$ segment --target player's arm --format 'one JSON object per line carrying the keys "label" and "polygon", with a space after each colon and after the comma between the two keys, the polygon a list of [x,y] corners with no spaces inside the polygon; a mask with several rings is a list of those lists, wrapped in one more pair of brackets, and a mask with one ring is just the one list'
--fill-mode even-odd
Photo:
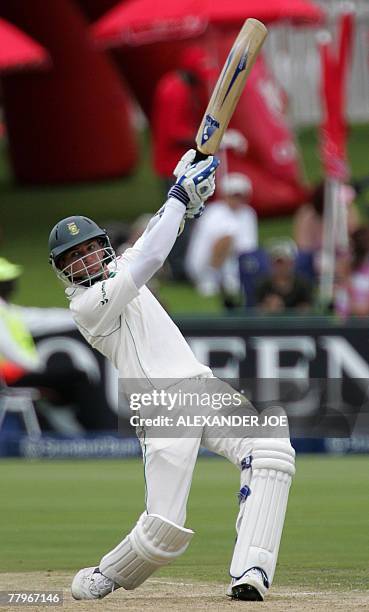
{"label": "player's arm", "polygon": [[149,221],[143,233],[135,242],[131,247],[127,248],[124,252],[124,260],[132,260],[137,257],[142,250],[142,246],[151,230],[156,226],[163,214],[165,209],[165,203],[153,216]]}
{"label": "player's arm", "polygon": [[185,204],[175,198],[170,197],[166,203],[164,211],[159,220],[151,230],[141,237],[139,247],[139,252],[134,259],[126,264],[130,272],[135,283],[138,288],[147,283],[152,276],[161,268],[172,248],[177,237],[178,231],[186,210]]}
{"label": "player's arm", "polygon": [[140,289],[155,273],[162,266],[174,243],[177,235],[179,226],[190,202],[206,200],[215,191],[215,182],[214,173],[219,161],[210,155],[207,159],[192,165],[171,190],[162,215],[142,238],[139,252],[133,260],[127,259],[123,256],[117,272],[105,280],[97,283],[88,290],[71,302],[71,308],[75,321],[93,336],[105,336],[113,332],[116,327],[120,325],[120,318],[126,305],[138,295]]}
{"label": "player's arm", "polygon": [[[190,195],[182,194],[180,201],[186,205],[185,212],[182,216],[176,237],[180,235],[184,227],[184,223],[186,219],[198,219],[202,214],[205,207],[204,202],[212,195],[213,191],[209,190],[209,193],[200,197],[195,193],[191,192]],[[155,214],[148,223],[143,234],[137,240],[132,247],[128,248],[124,253],[124,259],[133,261],[142,251],[142,248],[148,237],[148,235],[161,219],[164,213],[167,203],[165,203]],[[181,178],[191,166],[196,154],[195,149],[189,149],[183,156],[173,172],[174,176],[178,179],[177,184]],[[218,165],[219,161],[215,159],[214,163],[215,167]],[[191,185],[191,188],[196,187]]]}
{"label": "player's arm", "polygon": [[138,288],[147,283],[152,276],[160,269],[168,256],[175,242],[181,222],[190,208],[195,206],[203,207],[205,200],[215,192],[215,170],[219,163],[212,155],[197,164],[188,163],[185,173],[180,175],[176,183],[169,192],[169,198],[165,205],[163,212],[159,220],[142,238],[140,244],[140,253],[133,261],[129,261],[127,265],[133,280]]}

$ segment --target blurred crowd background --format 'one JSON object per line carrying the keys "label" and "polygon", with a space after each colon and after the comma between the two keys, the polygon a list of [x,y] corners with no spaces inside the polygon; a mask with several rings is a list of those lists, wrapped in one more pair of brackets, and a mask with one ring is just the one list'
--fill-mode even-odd
{"label": "blurred crowd background", "polygon": [[99,415],[88,411],[89,398],[99,387],[80,377],[67,361],[54,365],[34,344],[35,330],[59,330],[68,320],[63,292],[48,264],[47,240],[50,229],[60,218],[77,213],[91,217],[107,229],[118,254],[139,237],[151,215],[160,207],[173,180],[172,172],[180,156],[191,146],[214,83],[236,34],[247,17],[256,17],[268,25],[269,35],[222,143],[216,193],[200,219],[188,223],[163,270],[153,279],[151,288],[173,316],[206,314],[233,317],[326,315],[343,325],[352,317],[369,316],[369,172],[367,150],[369,139],[369,8],[366,2],[289,0],[206,2],[153,0],[2,0],[0,7],[0,348],[3,378],[9,385],[28,387],[35,394],[61,405],[77,402],[81,427],[99,429]]}
{"label": "blurred crowd background", "polygon": [[117,249],[141,233],[147,218],[165,199],[176,161],[192,143],[213,85],[234,37],[245,18],[251,15],[266,21],[270,31],[264,52],[256,64],[223,142],[217,192],[200,222],[189,224],[174,250],[164,274],[157,280],[156,291],[171,312],[220,312],[225,308],[244,308],[258,312],[282,312],[287,308],[302,312],[332,312],[341,316],[369,314],[369,290],[365,286],[367,208],[366,203],[367,177],[366,144],[369,101],[368,56],[368,9],[365,2],[343,3],[337,0],[315,3],[299,0],[275,0],[262,7],[258,3],[237,1],[216,6],[188,3],[173,7],[167,2],[98,0],[59,0],[47,6],[39,0],[2,2],[0,26],[4,29],[1,74],[1,249],[3,255],[26,270],[12,299],[26,306],[63,306],[63,297],[47,265],[46,237],[55,220],[71,214],[87,214],[111,230]]}

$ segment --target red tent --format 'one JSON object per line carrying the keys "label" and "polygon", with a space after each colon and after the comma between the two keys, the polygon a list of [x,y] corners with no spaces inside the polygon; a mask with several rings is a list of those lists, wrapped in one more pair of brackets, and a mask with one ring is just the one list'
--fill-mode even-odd
{"label": "red tent", "polygon": [[315,23],[323,19],[323,12],[319,7],[307,0],[269,0],[265,3],[258,0],[250,0],[243,2],[236,0],[229,0],[225,3],[212,0],[182,0],[182,2],[173,2],[173,0],[132,0],[128,2],[124,1],[114,7],[93,26],[92,30],[96,40],[112,45],[124,42],[134,44],[145,42],[152,42],[175,37],[192,36],[200,34],[210,24],[237,27],[248,17],[253,17],[267,23],[284,20],[300,23]]}
{"label": "red tent", "polygon": [[0,18],[0,71],[11,71],[30,66],[44,66],[48,64],[49,60],[49,55],[43,47],[26,34],[10,23]]}
{"label": "red tent", "polygon": [[134,169],[137,158],[137,147],[127,94],[117,72],[107,56],[97,51],[91,41],[88,30],[88,23],[73,0],[33,0],[29,2],[11,0],[2,3],[2,14],[43,44],[52,58],[52,69],[41,73],[3,75],[1,84],[9,143],[9,150],[15,175],[20,182],[35,184],[98,180],[129,174]]}

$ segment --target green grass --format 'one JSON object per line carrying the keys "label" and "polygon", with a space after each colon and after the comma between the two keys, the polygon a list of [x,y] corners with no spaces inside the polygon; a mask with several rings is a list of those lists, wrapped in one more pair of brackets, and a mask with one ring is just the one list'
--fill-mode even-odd
{"label": "green grass", "polygon": [[[2,502],[0,508],[0,564],[3,572],[55,569],[74,570],[80,567],[93,564],[131,528],[144,506],[142,464],[139,460],[114,461],[37,461],[5,460],[0,463],[0,480],[2,484]],[[359,589],[369,588],[367,572],[369,537],[367,525],[369,513],[368,480],[368,459],[360,456],[336,457],[298,457],[297,472],[292,488],[276,577],[278,584],[329,590],[354,588]],[[187,552],[173,565],[161,570],[160,575],[200,581],[226,581],[234,536],[234,522],[237,510],[238,474],[234,467],[222,459],[200,459],[197,465],[188,510],[187,525],[195,530],[196,534]]]}
{"label": "green grass", "polygon": [[[63,186],[27,187],[17,186],[12,180],[4,143],[0,151],[0,177],[1,225],[3,236],[1,254],[23,265],[25,269],[15,300],[18,304],[47,307],[66,305],[62,291],[48,264],[47,238],[51,228],[60,218],[73,214],[84,214],[102,222],[113,219],[131,221],[141,213],[155,211],[162,204],[162,194],[160,184],[151,169],[149,148],[147,138],[143,136],[141,144],[142,159],[137,172],[132,177],[100,183]],[[168,284],[164,288],[162,298],[172,312],[218,312],[220,308],[218,301],[202,299],[191,287],[180,287]],[[350,138],[350,158],[354,176],[367,175],[367,144],[369,136],[369,125],[353,126]],[[317,156],[316,131],[312,129],[303,129],[298,136],[304,162],[306,176],[309,181],[317,181],[320,176],[320,163]],[[260,224],[260,235],[262,243],[273,236],[291,235],[291,217],[263,220]]]}

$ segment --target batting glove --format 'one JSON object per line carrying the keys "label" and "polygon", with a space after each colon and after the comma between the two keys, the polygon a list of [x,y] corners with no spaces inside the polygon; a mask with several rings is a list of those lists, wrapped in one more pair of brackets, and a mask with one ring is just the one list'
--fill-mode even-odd
{"label": "batting glove", "polygon": [[214,194],[215,190],[215,171],[219,164],[219,160],[213,156],[208,156],[207,158],[190,166],[183,175],[178,178],[176,184],[184,188],[188,196],[192,206],[202,206],[206,200]]}
{"label": "batting glove", "polygon": [[204,203],[193,205],[189,203],[185,214],[184,217],[186,219],[198,219],[203,213],[205,209],[205,205]]}
{"label": "batting glove", "polygon": [[190,149],[184,154],[176,166],[173,172],[174,175],[177,179],[187,172],[190,168],[193,163],[196,156],[196,149]]}
{"label": "batting glove", "polygon": [[213,195],[215,188],[215,171],[219,164],[219,160],[213,156],[209,156],[205,159],[196,163],[193,162],[196,154],[196,150],[192,149],[184,155],[175,169],[174,173],[177,177],[177,182],[169,191],[168,195],[176,198],[186,205],[187,210],[186,214],[187,218],[195,218],[202,214],[204,202]]}

